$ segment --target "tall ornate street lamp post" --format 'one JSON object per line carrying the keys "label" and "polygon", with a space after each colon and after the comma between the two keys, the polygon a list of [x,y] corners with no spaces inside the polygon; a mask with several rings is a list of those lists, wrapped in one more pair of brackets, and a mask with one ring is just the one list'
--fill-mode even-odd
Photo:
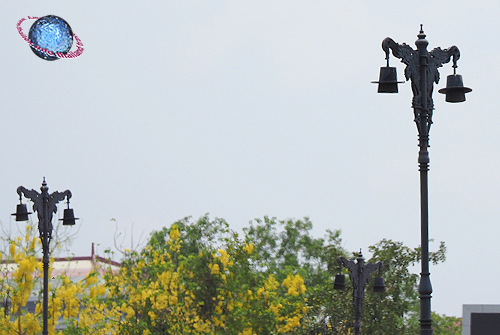
{"label": "tall ornate street lamp post", "polygon": [[62,225],[74,225],[76,219],[74,216],[73,209],[69,209],[69,200],[72,196],[70,191],[48,193],[48,188],[44,177],[41,189],[41,194],[34,190],[29,190],[22,186],[18,186],[17,193],[19,194],[20,204],[17,205],[16,213],[12,214],[16,216],[16,221],[28,221],[28,215],[32,213],[27,211],[26,204],[22,204],[22,194],[33,202],[33,211],[37,212],[38,218],[38,228],[43,250],[43,269],[44,273],[43,284],[43,335],[48,335],[48,285],[49,263],[49,247],[53,232],[52,219],[53,213],[57,213],[57,208],[56,204],[66,198],[67,200],[68,208],[64,210],[64,215],[62,221]]}
{"label": "tall ornate street lamp post", "polygon": [[[383,280],[380,276],[380,273],[383,266],[381,262],[373,263],[364,263],[364,259],[360,250],[356,262],[348,260],[343,257],[339,257],[338,261],[340,266],[342,267],[342,265],[348,269],[350,279],[353,284],[353,302],[355,314],[354,330],[356,335],[362,334],[360,333],[361,326],[361,310],[363,305],[365,294],[365,288],[369,281],[371,273],[377,270],[379,271],[379,276],[374,281],[373,292],[384,292],[385,288]],[[345,276],[340,274],[335,276],[334,289],[343,290],[345,287]]]}
{"label": "tall ornate street lamp post", "polygon": [[382,43],[382,48],[386,54],[387,66],[381,68],[380,73],[378,91],[380,93],[397,93],[396,67],[389,67],[389,55],[391,49],[393,55],[406,65],[405,72],[406,81],[410,80],[413,93],[412,106],[419,137],[419,152],[418,159],[420,175],[421,211],[421,270],[419,287],[420,309],[420,334],[432,334],[431,305],[431,297],[432,289],[429,270],[428,195],[428,184],[429,156],[428,150],[429,144],[429,133],[432,122],[432,117],[434,106],[432,96],[434,83],[439,83],[439,75],[438,68],[453,59],[454,74],[447,76],[447,87],[439,90],[439,93],[446,94],[446,102],[465,102],[465,94],[473,90],[463,86],[462,76],[456,74],[457,62],[460,57],[460,50],[455,46],[443,50],[439,47],[427,52],[428,41],[421,25],[418,39],[415,43],[417,50],[412,49],[409,45],[397,43],[390,38],[385,38]]}

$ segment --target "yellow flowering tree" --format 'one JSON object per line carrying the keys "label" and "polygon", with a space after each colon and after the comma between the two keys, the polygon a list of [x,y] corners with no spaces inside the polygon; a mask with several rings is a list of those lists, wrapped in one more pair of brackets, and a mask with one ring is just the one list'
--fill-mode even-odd
{"label": "yellow flowering tree", "polygon": [[[293,334],[297,335],[322,334],[352,334],[352,294],[349,281],[344,292],[333,290],[332,279],[339,269],[336,261],[339,255],[348,256],[341,246],[340,231],[327,231],[326,238],[313,238],[309,233],[313,226],[308,219],[280,221],[268,217],[252,222],[241,238],[221,219],[211,220],[205,216],[194,222],[187,218],[152,233],[148,244],[142,251],[126,250],[120,271],[116,273],[109,272],[102,278],[98,272],[91,272],[83,281],[73,282],[65,275],[52,279],[49,290],[49,333],[53,335],[114,334],[192,334],[257,335]],[[1,267],[0,284],[0,335],[35,335],[41,332],[41,284],[40,246],[36,229],[31,223],[21,237],[0,239],[6,242],[5,250],[0,252]],[[417,302],[416,275],[409,272],[409,266],[419,261],[419,250],[406,247],[399,242],[383,240],[367,249],[373,254],[370,262],[382,261],[385,267],[383,275],[387,288],[384,294],[373,294],[367,289],[362,322],[363,331],[372,334],[413,334],[417,321],[413,308]],[[456,334],[460,325],[455,318],[435,316],[435,334]],[[442,243],[438,251],[430,254],[434,264],[444,261],[446,249]],[[28,300],[37,302],[36,308],[28,314],[27,309]],[[61,331],[56,331],[57,325],[66,327]]]}
{"label": "yellow flowering tree", "polygon": [[211,221],[204,217],[191,225],[187,219],[179,221],[168,229],[153,233],[149,244],[142,253],[128,251],[119,275],[109,275],[106,280],[109,292],[108,303],[121,311],[122,317],[117,323],[121,333],[134,334],[226,334],[230,335],[275,334],[286,333],[299,326],[303,315],[307,311],[303,299],[306,289],[301,275],[291,273],[280,282],[272,275],[266,275],[257,270],[253,257],[253,244],[248,241],[240,241],[237,235],[229,230],[223,219]]}
{"label": "yellow flowering tree", "polygon": [[[284,280],[278,280],[272,275],[264,275],[256,269],[253,261],[254,251],[252,242],[238,240],[237,235],[220,225],[223,221],[212,222],[200,220],[198,226],[205,224],[216,230],[199,239],[181,223],[169,228],[163,247],[153,241],[141,252],[127,251],[119,274],[109,273],[102,279],[97,272],[92,272],[82,281],[74,283],[65,274],[53,279],[49,286],[49,334],[155,334],[159,333],[180,334],[232,334],[237,335],[286,333],[299,326],[305,310],[302,297],[306,291],[302,276],[290,273]],[[33,224],[28,224],[25,235],[8,240],[8,251],[1,253],[3,274],[0,280],[0,295],[5,303],[0,309],[0,335],[14,334],[25,335],[38,334],[41,330],[41,282],[42,267],[38,256],[40,252],[37,232]],[[36,309],[30,313],[26,310],[29,297],[36,300]],[[63,325],[66,329],[56,332],[57,325]],[[213,237],[219,233],[226,237],[218,239]]]}
{"label": "yellow flowering tree", "polygon": [[24,237],[17,237],[5,240],[8,250],[0,253],[1,260],[0,295],[3,303],[0,309],[0,334],[37,334],[41,329],[36,315],[30,313],[26,313],[25,309],[29,298],[34,288],[42,267],[41,263],[36,257],[38,241],[35,235],[35,231],[33,225],[28,225]]}
{"label": "yellow flowering tree", "polygon": [[[40,258],[40,244],[37,230],[33,223],[27,222],[24,236],[10,237],[1,237],[7,249],[0,252],[1,267],[0,284],[0,296],[2,304],[0,308],[0,335],[35,335],[41,332],[42,301],[41,283],[43,275],[43,270]],[[81,311],[99,308],[99,301],[104,308],[102,302],[106,289],[98,278],[98,272],[92,272],[84,280],[74,284],[64,275],[54,278],[49,285],[49,334],[56,334],[56,326],[60,323],[65,324],[69,321],[73,321],[80,317],[80,323],[91,324],[93,328],[102,323],[102,319],[95,313],[86,313],[94,316],[90,320],[81,318]],[[30,296],[35,302],[35,309],[30,311],[27,307]],[[51,277],[53,258],[50,259],[49,277]],[[62,241],[55,241],[54,248]]]}

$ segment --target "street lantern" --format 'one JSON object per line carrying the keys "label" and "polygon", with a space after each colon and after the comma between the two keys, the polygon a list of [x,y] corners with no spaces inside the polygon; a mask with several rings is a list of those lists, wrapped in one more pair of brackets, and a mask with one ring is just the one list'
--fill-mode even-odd
{"label": "street lantern", "polygon": [[[370,279],[370,274],[377,270],[379,271],[378,276],[374,281],[373,291],[378,293],[385,292],[385,286],[382,278],[380,277],[383,264],[381,262],[373,263],[364,263],[364,259],[360,250],[355,262],[340,256],[338,260],[340,267],[345,266],[348,270],[350,279],[353,284],[353,302],[355,313],[355,318],[354,327],[355,335],[359,335],[361,327],[361,311],[365,296],[365,288]],[[343,290],[345,287],[345,275],[339,274],[335,276],[334,289]]]}
{"label": "street lantern", "polygon": [[63,225],[74,225],[77,218],[74,217],[73,210],[69,208],[69,200],[72,196],[70,191],[48,193],[48,188],[44,177],[40,193],[34,190],[29,190],[22,186],[18,187],[17,192],[21,203],[17,205],[16,213],[11,214],[16,217],[16,221],[28,221],[28,215],[33,213],[27,211],[26,204],[22,204],[22,194],[33,202],[33,211],[38,213],[38,228],[43,250],[43,264],[44,278],[43,285],[43,335],[48,335],[48,284],[49,262],[49,247],[52,236],[53,227],[52,224],[52,215],[57,212],[57,208],[56,204],[65,199],[67,200],[68,208],[64,210]]}
{"label": "street lantern", "polygon": [[[406,81],[410,80],[413,93],[412,107],[414,112],[414,120],[418,129],[419,152],[418,159],[420,175],[421,213],[421,271],[419,287],[420,309],[420,335],[432,335],[431,304],[431,298],[432,288],[430,280],[429,265],[428,201],[429,135],[434,107],[432,96],[434,83],[438,83],[440,78],[438,68],[452,60],[453,74],[448,76],[446,88],[440,89],[439,93],[446,94],[445,101],[454,103],[465,101],[465,94],[473,90],[463,86],[463,80],[461,75],[456,74],[457,62],[460,57],[460,52],[457,47],[453,46],[443,50],[438,47],[429,52],[427,50],[428,42],[421,26],[416,43],[417,51],[405,43],[399,44],[388,37],[383,40],[382,47],[386,55],[387,64],[385,68],[389,67],[389,57],[391,49],[393,55],[406,65],[405,72]],[[380,76],[379,82],[378,93],[397,93],[397,88],[392,87],[388,84],[397,85],[393,79]]]}

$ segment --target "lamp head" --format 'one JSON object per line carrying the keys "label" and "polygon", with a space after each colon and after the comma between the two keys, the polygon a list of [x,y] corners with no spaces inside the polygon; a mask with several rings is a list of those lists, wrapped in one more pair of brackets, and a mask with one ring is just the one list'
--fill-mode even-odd
{"label": "lamp head", "polygon": [[65,209],[64,210],[63,218],[58,220],[62,221],[62,224],[65,225],[75,225],[75,221],[79,219],[80,218],[75,218],[73,209],[69,208],[69,197],[71,196],[68,196],[67,201],[67,208]]}
{"label": "lamp head", "polygon": [[447,83],[446,88],[441,88],[438,92],[446,95],[445,100],[447,102],[455,103],[458,102],[463,102],[466,100],[465,93],[469,93],[473,90],[467,87],[464,87],[463,82],[462,76],[454,73],[454,74],[447,76]]}
{"label": "lamp head", "polygon": [[335,277],[334,284],[334,289],[339,290],[344,290],[345,288],[345,276],[341,274],[337,274]]}
{"label": "lamp head", "polygon": [[377,277],[374,279],[373,292],[375,292],[380,293],[385,292],[385,287],[384,283],[383,278],[379,277]]}
{"label": "lamp head", "polygon": [[11,214],[16,217],[16,221],[27,221],[29,220],[29,216],[28,215],[33,213],[27,211],[27,207],[26,204],[22,204],[22,203],[17,205],[16,213]]}
{"label": "lamp head", "polygon": [[402,82],[398,82],[396,68],[387,66],[385,67],[381,67],[380,70],[379,81],[372,81],[372,83],[378,83],[378,93],[398,93],[398,83],[404,83]]}
{"label": "lamp head", "polygon": [[75,225],[75,221],[79,219],[77,218],[75,218],[73,209],[67,208],[68,209],[64,209],[64,214],[62,219],[58,219],[63,222],[61,223],[64,225]]}

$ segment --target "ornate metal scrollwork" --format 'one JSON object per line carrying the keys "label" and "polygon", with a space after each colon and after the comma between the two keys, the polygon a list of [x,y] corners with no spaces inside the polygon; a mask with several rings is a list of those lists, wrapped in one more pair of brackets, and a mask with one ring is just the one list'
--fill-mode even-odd
{"label": "ornate metal scrollwork", "polygon": [[53,214],[57,212],[57,208],[56,204],[65,199],[66,197],[68,200],[73,196],[69,190],[62,192],[57,191],[49,194],[47,185],[44,178],[41,189],[42,193],[37,192],[33,189],[29,190],[22,186],[18,186],[17,192],[21,198],[23,193],[25,197],[30,199],[33,203],[33,211],[37,212],[38,220],[38,228],[43,245],[46,243],[44,237],[47,237],[47,246],[51,239],[53,229],[52,220]]}
{"label": "ornate metal scrollwork", "polygon": [[364,263],[364,259],[360,250],[356,261],[348,260],[342,256],[338,258],[339,265],[342,265],[348,269],[350,279],[353,285],[353,302],[355,314],[355,321],[354,326],[355,334],[360,334],[361,322],[361,312],[365,296],[365,288],[369,281],[371,273],[377,270],[381,271],[383,265],[381,262],[373,263]]}
{"label": "ornate metal scrollwork", "polygon": [[[439,83],[440,77],[438,68],[449,61],[453,56],[453,67],[456,68],[457,61],[460,57],[460,51],[455,45],[443,50],[439,46],[428,53],[426,49],[427,43],[422,30],[421,30],[416,43],[424,41],[423,45],[424,52],[422,53],[419,49],[415,50],[405,43],[399,44],[389,37],[385,38],[382,43],[382,48],[386,54],[387,63],[389,63],[389,55],[391,50],[394,57],[399,58],[406,66],[404,73],[407,81],[411,79],[411,83],[413,94],[412,107],[414,110],[416,123],[420,134],[428,132],[432,123],[432,113],[434,106],[432,96],[434,83]],[[421,73],[420,68],[424,61],[426,82],[423,86],[421,80]],[[421,129],[421,125],[422,116],[426,118],[426,129]],[[422,92],[422,87],[425,87],[425,92]],[[425,106],[422,97],[426,99]],[[426,106],[425,111],[421,111]]]}

